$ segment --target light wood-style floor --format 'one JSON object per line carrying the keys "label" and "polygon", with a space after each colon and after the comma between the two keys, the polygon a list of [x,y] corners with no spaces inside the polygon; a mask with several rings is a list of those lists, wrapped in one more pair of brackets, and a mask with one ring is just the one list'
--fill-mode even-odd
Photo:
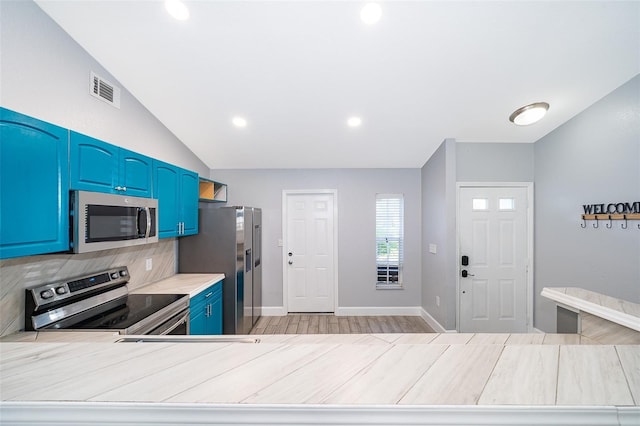
{"label": "light wood-style floor", "polygon": [[345,334],[368,333],[435,333],[421,317],[413,316],[335,316],[331,314],[290,314],[286,316],[262,316],[252,330],[251,334],[263,335],[267,334]]}

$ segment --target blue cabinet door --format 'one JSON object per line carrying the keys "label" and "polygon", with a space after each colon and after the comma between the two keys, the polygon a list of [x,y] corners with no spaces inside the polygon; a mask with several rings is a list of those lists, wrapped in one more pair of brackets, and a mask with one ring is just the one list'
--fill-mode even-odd
{"label": "blue cabinet door", "polygon": [[189,235],[193,235],[198,233],[198,210],[199,188],[199,179],[197,173],[186,170],[181,170],[181,198],[180,202],[181,212],[180,218],[183,223],[182,228],[182,236]]}
{"label": "blue cabinet door", "polygon": [[68,193],[69,189],[68,170],[68,130],[0,107],[0,258],[7,258],[64,251],[69,249]]}
{"label": "blue cabinet door", "polygon": [[186,170],[154,159],[153,166],[153,198],[158,198],[159,222],[159,238],[177,237],[187,235],[198,234],[198,211],[199,181],[197,173]]}
{"label": "blue cabinet door", "polygon": [[152,159],[145,156],[113,145],[85,135],[72,131],[70,138],[70,171],[71,189],[110,193],[143,197],[151,197],[152,167]]}
{"label": "blue cabinet door", "polygon": [[153,195],[151,186],[152,178],[152,158],[124,149],[120,149],[119,162],[120,167],[119,182],[122,187],[126,188],[123,192],[127,195],[149,198]]}
{"label": "blue cabinet door", "polygon": [[174,237],[178,235],[179,223],[179,189],[180,175],[177,167],[160,161],[154,160],[153,165],[153,197],[158,199],[158,217],[159,238]]}
{"label": "blue cabinet door", "polygon": [[207,334],[207,325],[206,308],[205,304],[198,304],[195,306],[190,306],[190,328],[189,333],[192,335],[202,335]]}
{"label": "blue cabinet door", "polygon": [[79,133],[72,131],[70,133],[70,181],[71,189],[112,193],[116,193],[115,189],[118,185],[119,156],[119,148],[115,146]]}
{"label": "blue cabinet door", "polygon": [[211,315],[209,319],[209,334],[218,335],[222,335],[223,331],[222,326],[222,292],[220,291],[215,297],[211,304]]}

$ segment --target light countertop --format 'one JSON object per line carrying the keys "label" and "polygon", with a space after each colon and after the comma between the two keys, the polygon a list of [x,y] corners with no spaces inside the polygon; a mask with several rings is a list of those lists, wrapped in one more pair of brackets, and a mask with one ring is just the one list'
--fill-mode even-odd
{"label": "light countertop", "polygon": [[259,343],[42,343],[0,342],[0,376],[3,401],[65,401],[236,404],[357,404],[426,405],[548,405],[640,406],[640,345],[597,345],[483,344],[481,340],[467,339],[466,343],[440,344],[442,334],[423,335],[399,335],[393,340],[377,335],[319,336],[319,343],[307,343],[304,336],[268,336]]}
{"label": "light countertop", "polygon": [[176,275],[144,286],[130,291],[131,293],[154,294],[187,294],[191,297],[193,297],[215,283],[224,279],[224,274],[176,274]]}
{"label": "light countertop", "polygon": [[572,287],[552,288],[546,287],[542,290],[541,295],[558,303],[599,317],[640,332],[640,304],[630,302],[580,288]]}
{"label": "light countertop", "polygon": [[0,415],[7,424],[91,424],[99,417],[105,424],[137,424],[143,419],[148,424],[269,424],[296,425],[303,424],[454,425],[471,424],[514,425],[547,424],[636,425],[640,414],[640,345],[585,345],[557,344],[547,335],[364,334],[360,335],[286,335],[258,336],[260,343],[202,343],[0,342]]}

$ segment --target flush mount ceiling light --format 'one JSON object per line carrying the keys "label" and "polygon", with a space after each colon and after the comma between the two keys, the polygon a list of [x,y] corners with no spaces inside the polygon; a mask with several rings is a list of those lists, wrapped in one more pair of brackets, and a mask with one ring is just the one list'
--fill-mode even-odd
{"label": "flush mount ceiling light", "polygon": [[360,16],[362,21],[368,25],[372,25],[376,23],[380,20],[382,14],[382,10],[379,4],[375,3],[367,3],[361,10]]}
{"label": "flush mount ceiling light", "polygon": [[247,121],[243,117],[235,116],[237,117],[233,117],[232,122],[233,125],[240,128],[243,128],[247,126]]}
{"label": "flush mount ceiling light", "polygon": [[347,120],[347,125],[350,127],[358,127],[360,126],[362,122],[361,118],[357,117],[352,117]]}
{"label": "flush mount ceiling light", "polygon": [[183,2],[179,0],[165,0],[165,7],[168,13],[173,17],[178,20],[183,21],[189,19],[189,10]]}
{"label": "flush mount ceiling light", "polygon": [[521,107],[515,111],[510,115],[509,120],[515,124],[523,126],[532,124],[542,119],[546,113],[549,108],[549,104],[545,102],[537,102]]}

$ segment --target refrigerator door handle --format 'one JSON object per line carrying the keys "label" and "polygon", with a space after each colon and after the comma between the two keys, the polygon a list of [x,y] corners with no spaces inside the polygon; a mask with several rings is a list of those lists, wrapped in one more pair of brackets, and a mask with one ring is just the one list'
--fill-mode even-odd
{"label": "refrigerator door handle", "polygon": [[252,251],[251,249],[247,249],[245,252],[245,272],[250,272],[252,268],[252,261],[251,259],[252,255]]}

